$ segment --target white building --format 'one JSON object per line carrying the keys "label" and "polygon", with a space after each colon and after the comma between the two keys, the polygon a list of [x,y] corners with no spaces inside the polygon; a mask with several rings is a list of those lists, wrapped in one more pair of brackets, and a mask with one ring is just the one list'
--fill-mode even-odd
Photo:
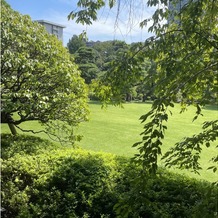
{"label": "white building", "polygon": [[37,20],[35,21],[41,24],[46,28],[47,32],[54,35],[60,40],[63,42],[63,28],[64,30],[65,26],[59,24],[44,20]]}

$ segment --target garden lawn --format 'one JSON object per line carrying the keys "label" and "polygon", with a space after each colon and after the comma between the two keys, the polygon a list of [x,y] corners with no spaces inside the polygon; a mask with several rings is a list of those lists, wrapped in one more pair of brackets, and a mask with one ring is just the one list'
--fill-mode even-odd
{"label": "garden lawn", "polygon": [[[150,109],[151,105],[150,103],[127,103],[122,106],[125,108],[111,106],[109,105],[106,109],[102,109],[100,104],[96,102],[90,102],[90,108],[91,112],[90,117],[90,121],[80,125],[76,132],[83,135],[82,141],[77,143],[79,145],[83,148],[89,150],[107,152],[123,156],[132,157],[137,152],[137,148],[132,148],[133,144],[141,140],[140,134],[143,129],[143,124],[140,123],[139,117]],[[200,116],[196,121],[192,122],[192,120],[195,115],[195,107],[189,107],[187,112],[180,114],[180,107],[178,103],[172,110],[173,115],[169,116],[169,120],[167,124],[168,128],[166,132],[164,143],[162,147],[163,153],[172,146],[186,136],[191,136],[201,130],[201,126],[204,121],[215,119],[218,115],[216,106],[204,107],[203,112],[204,116]],[[218,180],[215,174],[206,169],[212,164],[207,161],[212,158],[212,156],[216,154],[215,145],[210,148],[203,147],[201,162],[203,169],[200,176],[188,171],[184,171],[173,169],[171,170],[181,173],[200,179],[204,179],[210,181]],[[23,127],[31,127],[36,129],[40,129],[40,125],[36,122],[31,122],[23,124]],[[2,127],[2,132],[9,132],[8,127],[4,124]],[[44,138],[48,138],[45,134],[39,135]]]}
{"label": "garden lawn", "polygon": [[[151,103],[127,103],[122,106],[125,108],[110,106],[106,109],[102,109],[100,104],[92,102],[90,105],[91,113],[89,122],[82,124],[78,130],[79,133],[83,134],[83,140],[79,143],[84,149],[114,153],[119,155],[132,157],[137,151],[137,149],[131,147],[134,143],[141,140],[140,134],[143,130],[143,126],[139,119],[142,114],[147,112],[151,108]],[[202,122],[215,119],[218,115],[216,106],[208,106],[203,109],[203,116],[199,116],[199,118],[193,122],[192,121],[196,111],[195,107],[189,107],[187,111],[183,113],[180,113],[181,109],[178,103],[172,110],[173,115],[169,116],[169,120],[167,124],[168,128],[166,132],[165,139],[162,147],[163,153],[166,151],[177,142],[187,136],[191,136],[201,131]],[[214,181],[218,180],[218,176],[211,171],[206,170],[211,164],[208,160],[212,158],[216,154],[215,143],[213,143],[211,148],[203,147],[201,162],[203,170],[201,171],[201,175],[197,175],[189,171],[185,170],[171,169],[172,171],[185,174],[198,179],[204,179],[210,181]]]}

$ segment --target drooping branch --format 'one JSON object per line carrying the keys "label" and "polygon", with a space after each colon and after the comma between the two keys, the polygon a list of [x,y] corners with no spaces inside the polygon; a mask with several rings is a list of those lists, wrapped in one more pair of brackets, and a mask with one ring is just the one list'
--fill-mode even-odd
{"label": "drooping branch", "polygon": [[36,134],[43,133],[48,134],[48,132],[44,130],[35,131],[33,130],[28,130],[24,129],[17,125],[15,125],[16,127],[17,128],[23,132],[31,133]]}

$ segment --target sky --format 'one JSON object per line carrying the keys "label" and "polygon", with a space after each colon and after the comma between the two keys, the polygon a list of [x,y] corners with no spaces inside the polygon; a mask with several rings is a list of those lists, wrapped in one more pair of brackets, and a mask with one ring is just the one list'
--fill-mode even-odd
{"label": "sky", "polygon": [[120,40],[125,41],[128,43],[144,41],[151,36],[151,33],[148,33],[147,28],[140,29],[139,23],[153,14],[154,9],[146,7],[146,0],[120,0],[120,5],[119,16],[117,19],[117,7],[110,9],[107,6],[101,9],[98,14],[98,20],[91,25],[90,26],[78,24],[74,21],[67,18],[70,12],[78,9],[77,4],[77,0],[5,0],[11,6],[13,10],[17,11],[24,15],[29,15],[32,20],[45,20],[57,23],[66,26],[64,29],[64,45],[66,46],[69,41],[74,35],[78,35],[85,31],[87,32],[87,36],[89,41],[95,41]]}

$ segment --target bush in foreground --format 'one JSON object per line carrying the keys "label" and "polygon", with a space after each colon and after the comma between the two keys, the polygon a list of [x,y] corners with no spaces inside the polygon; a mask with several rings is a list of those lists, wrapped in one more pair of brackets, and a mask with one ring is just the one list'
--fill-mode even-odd
{"label": "bush in foreground", "polygon": [[195,180],[191,180],[180,176],[168,173],[164,170],[161,170],[156,177],[146,177],[142,182],[139,178],[140,170],[127,159],[108,154],[91,152],[79,149],[74,149],[70,147],[56,146],[49,141],[30,136],[18,136],[14,137],[4,134],[2,138],[2,207],[6,210],[2,213],[2,217],[56,217],[67,217],[71,218],[90,217],[94,218],[107,217],[130,217],[134,218],[141,217],[156,218],[185,217],[216,217],[216,200],[217,188],[206,182],[200,182]]}

